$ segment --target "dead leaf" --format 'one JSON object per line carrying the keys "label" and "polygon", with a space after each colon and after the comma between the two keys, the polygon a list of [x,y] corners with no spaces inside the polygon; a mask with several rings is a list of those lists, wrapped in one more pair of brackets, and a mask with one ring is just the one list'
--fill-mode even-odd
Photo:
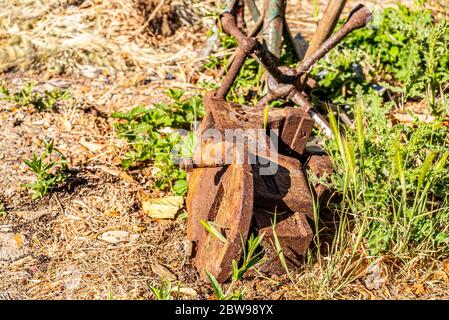
{"label": "dead leaf", "polygon": [[10,225],[0,225],[0,233],[8,233],[12,232],[13,228],[13,225],[9,224]]}
{"label": "dead leaf", "polygon": [[109,212],[108,211],[107,216],[113,217],[117,217],[120,216],[120,213],[114,210]]}
{"label": "dead leaf", "polygon": [[413,284],[412,288],[415,293],[415,294],[419,295],[425,293],[426,291],[425,285],[422,283],[418,283],[414,285]]}
{"label": "dead leaf", "polygon": [[51,208],[46,208],[45,210],[25,211],[14,211],[13,213],[19,217],[20,218],[28,221],[32,221],[37,220],[43,216],[46,215],[51,214],[58,211],[55,207],[49,207]]}
{"label": "dead leaf", "polygon": [[22,258],[28,254],[29,252],[28,246],[28,242],[24,236],[20,234],[6,233],[0,233],[0,261],[15,261]]}
{"label": "dead leaf", "polygon": [[172,287],[172,291],[174,294],[178,294],[177,293],[186,295],[195,297],[196,296],[198,295],[197,291],[192,288],[185,287],[181,287],[176,286]]}
{"label": "dead leaf", "polygon": [[102,144],[95,143],[86,141],[84,137],[81,137],[79,144],[81,145],[90,151],[94,153],[97,153],[102,150],[105,146]]}
{"label": "dead leaf", "polygon": [[72,124],[68,119],[64,119],[66,120],[63,120],[63,126],[66,131],[68,131],[72,130]]}
{"label": "dead leaf", "polygon": [[19,234],[15,234],[13,237],[13,238],[15,241],[18,249],[21,249],[23,247],[24,243],[22,236]]}
{"label": "dead leaf", "polygon": [[177,276],[166,267],[163,265],[157,262],[155,262],[151,264],[151,268],[153,272],[159,276],[159,277],[164,278],[170,281],[175,281],[177,278]]}
{"label": "dead leaf", "polygon": [[366,271],[367,276],[366,277],[364,281],[365,285],[368,290],[379,290],[385,282],[385,278],[383,276],[382,268],[380,263],[374,263],[369,266]]}
{"label": "dead leaf", "polygon": [[411,115],[406,113],[392,113],[391,115],[392,121],[394,124],[401,123],[405,124],[412,125],[418,120],[423,122],[428,123],[435,121],[435,117],[431,115],[425,114],[415,114]]}
{"label": "dead leaf", "polygon": [[120,242],[126,242],[135,239],[139,237],[139,235],[135,234],[131,234],[127,231],[121,230],[116,230],[112,231],[109,231],[102,234],[97,239],[105,241],[109,243],[116,244]]}
{"label": "dead leaf", "polygon": [[105,172],[112,175],[117,176],[128,182],[132,183],[136,182],[135,181],[129,174],[124,171],[123,171],[105,166],[104,165],[100,165],[99,168],[100,169]]}
{"label": "dead leaf", "polygon": [[177,213],[182,207],[184,202],[184,198],[180,196],[165,196],[167,197],[155,198],[151,198],[146,200],[142,202],[142,206],[145,213],[149,215],[149,217],[156,219],[174,219]]}
{"label": "dead leaf", "polygon": [[449,278],[447,274],[444,271],[438,270],[432,274],[432,280],[440,281],[447,282],[445,283],[449,282]]}
{"label": "dead leaf", "polygon": [[119,157],[115,157],[111,162],[111,165],[116,166],[117,166],[121,165],[122,161],[123,160]]}
{"label": "dead leaf", "polygon": [[186,239],[182,241],[183,245],[184,253],[186,257],[190,257],[192,256],[192,252],[193,246],[192,241]]}

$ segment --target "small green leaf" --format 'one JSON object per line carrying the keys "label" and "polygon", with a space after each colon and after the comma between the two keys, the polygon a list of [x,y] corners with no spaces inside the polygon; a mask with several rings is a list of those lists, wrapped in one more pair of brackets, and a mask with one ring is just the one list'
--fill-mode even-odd
{"label": "small green leaf", "polygon": [[201,224],[205,229],[207,231],[223,243],[227,244],[227,239],[214,227],[219,225],[215,223],[214,222],[201,220],[200,222]]}
{"label": "small green leaf", "polygon": [[224,300],[225,298],[221,286],[213,275],[207,270],[205,270],[205,272],[214,290],[215,296],[216,296],[218,300]]}
{"label": "small green leaf", "polygon": [[181,196],[186,194],[188,185],[187,186],[187,181],[184,179],[180,180],[177,180],[173,186],[173,190],[175,194],[180,195],[182,195]]}

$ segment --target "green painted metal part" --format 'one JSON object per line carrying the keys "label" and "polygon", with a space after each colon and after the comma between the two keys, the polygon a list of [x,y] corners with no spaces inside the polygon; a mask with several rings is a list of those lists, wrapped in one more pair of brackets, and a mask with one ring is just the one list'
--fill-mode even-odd
{"label": "green painted metal part", "polygon": [[254,0],[245,0],[245,4],[247,7],[251,15],[253,21],[256,22],[260,17],[260,12],[257,7]]}
{"label": "green painted metal part", "polygon": [[279,58],[281,54],[282,46],[282,40],[284,21],[285,12],[287,0],[266,0],[266,9],[264,21],[263,30],[264,44],[269,51],[277,57]]}

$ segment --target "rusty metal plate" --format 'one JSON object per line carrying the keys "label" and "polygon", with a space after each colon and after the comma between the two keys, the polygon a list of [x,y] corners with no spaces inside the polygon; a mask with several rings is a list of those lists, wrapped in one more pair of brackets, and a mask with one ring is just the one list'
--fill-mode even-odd
{"label": "rusty metal plate", "polygon": [[311,117],[307,113],[300,109],[296,108],[284,108],[284,119],[280,133],[280,138],[281,142],[290,148],[298,154],[302,154],[313,129],[314,123]]}
{"label": "rusty metal plate", "polygon": [[313,218],[313,210],[312,199],[306,177],[302,169],[302,165],[299,160],[279,154],[277,159],[278,169],[274,175],[261,175],[259,171],[260,166],[255,166],[253,171],[255,196],[255,205],[268,208],[273,208],[276,206],[280,209],[286,209],[299,212]]}
{"label": "rusty metal plate", "polygon": [[[313,233],[305,215],[298,212],[290,212],[284,213],[278,212],[277,217],[276,229],[276,234],[278,238],[284,255],[289,268],[294,268],[300,266],[306,253],[312,239]],[[258,266],[259,270],[265,273],[281,275],[287,273],[280,261],[274,242],[272,224],[273,218],[273,213],[257,207],[254,214],[255,216],[256,226],[259,231],[259,235],[265,233],[264,239],[261,244],[264,250],[264,259]]]}
{"label": "rusty metal plate", "polygon": [[[332,162],[328,155],[320,155],[316,154],[310,156],[307,164],[306,168],[312,172],[315,176],[320,177],[332,174],[334,170]],[[317,183],[314,186],[314,187],[317,198],[321,201],[327,189],[324,185]]]}
{"label": "rusty metal plate", "polygon": [[[253,179],[250,165],[238,165],[234,164],[224,168],[225,172],[222,174],[217,192],[208,216],[209,221],[214,222],[218,230],[226,239],[225,243],[208,232],[202,240],[201,235],[197,244],[197,250],[194,262],[199,272],[202,279],[207,280],[205,272],[207,270],[216,277],[219,282],[223,282],[229,278],[232,267],[232,260],[240,261],[242,249],[242,239],[246,239],[252,218],[253,202]],[[213,190],[204,190],[199,191],[201,196],[205,196],[208,192],[213,193]],[[194,221],[194,223],[200,223],[200,221]]]}
{"label": "rusty metal plate", "polygon": [[187,212],[188,210],[187,233],[187,237],[189,240],[198,242],[204,240],[206,232],[200,222],[202,220],[208,220],[210,212],[221,185],[220,182],[220,178],[225,168],[221,167],[209,168],[195,169],[188,173],[188,190],[186,202]]}
{"label": "rusty metal plate", "polygon": [[267,125],[269,129],[279,129],[279,146],[281,150],[287,147],[299,154],[302,154],[312,131],[314,123],[311,117],[305,112],[302,109],[290,107],[285,107],[281,108],[274,108],[270,109]]}
{"label": "rusty metal plate", "polygon": [[[299,108],[287,107],[283,108],[270,108],[268,112],[267,129],[279,129],[278,135],[280,147],[286,147],[290,148],[298,154],[302,154],[313,128],[314,123],[311,117],[305,112]],[[216,129],[223,131],[229,129],[237,130],[260,129],[264,129],[265,110],[261,108],[242,106],[215,97],[213,92],[205,95],[203,99],[207,112],[212,115]]]}
{"label": "rusty metal plate", "polygon": [[263,129],[263,123],[264,122],[260,123],[260,119],[248,116],[245,111],[243,107],[235,103],[231,103],[221,99],[215,97],[215,92],[210,92],[205,94],[203,98],[203,102],[205,106],[206,111],[211,113],[213,117],[215,125],[214,127],[219,130],[234,129],[257,128],[261,128],[261,123]]}

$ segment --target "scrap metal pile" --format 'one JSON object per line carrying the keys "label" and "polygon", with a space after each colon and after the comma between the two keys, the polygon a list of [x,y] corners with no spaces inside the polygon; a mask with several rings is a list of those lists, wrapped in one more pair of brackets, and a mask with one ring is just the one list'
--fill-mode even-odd
{"label": "scrap metal pile", "polygon": [[[199,143],[192,159],[183,159],[181,166],[189,172],[187,204],[188,216],[187,238],[195,243],[194,262],[202,278],[206,278],[206,269],[221,282],[228,280],[232,270],[232,260],[240,261],[242,253],[242,247],[250,232],[265,233],[263,242],[264,258],[258,269],[269,274],[281,274],[285,272],[273,243],[273,218],[276,211],[277,220],[275,231],[288,264],[292,267],[300,265],[314,234],[310,225],[314,218],[313,201],[322,197],[326,187],[318,184],[310,187],[305,172],[306,168],[317,176],[331,173],[333,169],[330,160],[326,154],[310,150],[306,146],[314,126],[324,130],[325,135],[332,136],[328,122],[310,103],[306,96],[314,82],[306,76],[314,64],[353,30],[364,27],[372,15],[362,4],[355,8],[344,25],[331,35],[346,1],[330,1],[305,55],[296,69],[281,66],[279,58],[282,46],[282,34],[285,41],[290,41],[299,57],[300,50],[291,36],[285,17],[286,0],[265,0],[263,12],[259,12],[253,0],[233,0],[220,18],[223,30],[237,40],[238,46],[226,69],[224,78],[218,90],[207,93],[203,98],[206,113],[197,132]],[[268,93],[254,106],[243,106],[228,102],[226,98],[247,57],[253,57],[262,65],[268,74]],[[248,8],[255,22],[252,30],[245,34],[244,8]],[[283,99],[295,105],[281,108],[265,108],[275,99]],[[211,224],[223,237],[218,237],[204,228],[205,221]],[[263,42],[258,41],[257,34],[262,31]]]}

